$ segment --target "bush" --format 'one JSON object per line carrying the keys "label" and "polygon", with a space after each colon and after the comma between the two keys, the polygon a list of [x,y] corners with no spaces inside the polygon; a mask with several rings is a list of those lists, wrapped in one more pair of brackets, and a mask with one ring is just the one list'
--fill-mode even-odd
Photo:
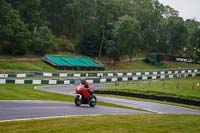
{"label": "bush", "polygon": [[53,51],[58,52],[58,51],[61,52],[74,52],[75,51],[75,47],[73,43],[65,37],[63,36],[59,37],[61,38],[56,38],[56,42],[55,42],[53,47]]}
{"label": "bush", "polygon": [[44,54],[50,51],[51,48],[55,42],[55,38],[51,32],[48,28],[47,26],[41,26],[43,27],[39,27],[37,31],[34,33],[33,38],[33,42],[31,48],[31,50],[35,53],[40,54]]}
{"label": "bush", "polygon": [[2,53],[15,55],[20,54],[25,54],[28,52],[28,48],[30,44],[31,37],[26,24],[21,20],[19,12],[11,7],[8,3],[4,1],[0,1],[0,10],[1,8],[0,17],[0,45],[2,52]]}
{"label": "bush", "polygon": [[156,55],[147,55],[143,61],[148,64],[154,65],[158,66],[163,64],[163,61]]}

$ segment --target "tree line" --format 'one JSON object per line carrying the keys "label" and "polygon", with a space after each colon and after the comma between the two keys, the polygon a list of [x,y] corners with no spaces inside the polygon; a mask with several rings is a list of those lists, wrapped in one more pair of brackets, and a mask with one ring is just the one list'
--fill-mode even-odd
{"label": "tree line", "polygon": [[64,51],[77,52],[89,56],[94,56],[98,57],[105,56],[111,59],[116,63],[121,57],[126,56],[130,58],[130,60],[139,52],[149,53],[154,52],[187,56],[196,59],[200,59],[200,23],[194,19],[183,20],[183,18],[179,17],[178,12],[169,6],[165,6],[158,2],[158,0],[58,0],[0,0],[0,50],[1,54],[7,54],[14,55],[31,53],[36,54],[54,53]]}

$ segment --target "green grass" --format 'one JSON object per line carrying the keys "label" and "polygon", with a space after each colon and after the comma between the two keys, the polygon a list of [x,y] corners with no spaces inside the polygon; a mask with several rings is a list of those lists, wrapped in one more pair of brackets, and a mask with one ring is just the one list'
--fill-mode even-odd
{"label": "green grass", "polygon": [[54,68],[47,64],[41,61],[0,61],[0,71],[17,71],[15,72],[20,71],[55,71],[55,68]]}
{"label": "green grass", "polygon": [[142,133],[196,133],[200,131],[200,127],[199,124],[200,120],[200,116],[192,115],[154,115],[156,114],[144,115],[138,114],[136,115],[110,115],[94,116],[72,117],[55,119],[33,120],[13,122],[6,122],[0,123],[0,132],[3,133],[38,133],[36,132],[43,133],[135,133],[133,132]]}
{"label": "green grass", "polygon": [[[33,88],[37,85],[19,85],[11,84],[7,84],[5,85],[1,85],[0,88],[0,100],[43,100],[54,101],[69,102],[73,102],[74,100],[74,96],[72,96],[61,94],[53,93],[44,91],[36,90]],[[125,106],[123,106],[115,104],[107,103],[98,101],[97,105],[98,104],[99,105],[111,107],[122,108],[130,109],[141,110],[141,109],[134,108]]]}
{"label": "green grass", "polygon": [[[163,85],[163,81],[151,81],[153,82],[143,81],[137,82],[134,84],[126,86],[120,86],[104,88],[104,90],[121,91],[130,92],[141,93],[158,95],[171,96],[180,97],[188,99],[196,99],[200,100],[200,85],[198,87],[197,84],[200,83],[200,77],[197,77],[195,78],[180,79],[179,82],[179,88],[176,88],[178,82],[179,81],[175,79],[167,80],[164,81],[164,88]],[[194,89],[193,86],[193,81],[194,83]]]}
{"label": "green grass", "polygon": [[79,73],[77,72],[85,73],[98,72],[96,71],[82,71],[74,70],[76,71],[70,70],[58,70],[51,66],[47,64],[42,61],[0,61],[0,73],[13,72],[30,72],[35,71],[52,72],[69,72],[76,73],[74,72]]}
{"label": "green grass", "polygon": [[16,59],[17,58],[43,58],[39,55],[29,54],[21,56],[20,55],[18,56],[5,55],[1,55],[0,53],[0,59],[4,59],[11,60],[14,58]]}
{"label": "green grass", "polygon": [[11,84],[7,84],[5,85],[1,85],[0,88],[0,100],[45,100],[60,101],[71,102],[73,101],[73,97],[71,96],[60,94],[53,93],[49,92],[47,92],[36,90],[34,89],[35,85],[19,85]]}
{"label": "green grass", "polygon": [[121,96],[115,95],[101,94],[97,94],[100,96],[109,97],[118,98],[132,100],[142,101],[147,102],[151,102],[163,104],[171,105],[183,107],[197,110],[200,110],[200,106],[196,106],[190,105],[182,104],[171,102],[164,101],[152,100],[139,98],[131,97]]}
{"label": "green grass", "polygon": [[[17,59],[15,58],[20,58],[18,59],[23,58],[40,58],[44,57],[44,56],[33,54],[29,53],[31,54],[22,55],[14,56],[8,55],[4,55],[0,54],[0,59],[9,59],[7,60],[11,59],[10,60],[14,58]],[[69,52],[58,52],[51,55],[58,55],[73,56],[82,56],[80,54]]]}
{"label": "green grass", "polygon": [[180,67],[183,68],[200,68],[200,65],[198,64],[180,63],[182,62],[166,62],[162,65],[160,66],[156,66],[144,63],[142,60],[135,60],[137,61],[127,62],[121,62],[119,63],[115,66],[108,64],[106,64],[106,70],[134,70],[149,69],[165,69],[176,68],[176,69]]}
{"label": "green grass", "polygon": [[[6,61],[0,61],[0,72],[5,72],[9,71],[13,72],[26,71],[43,71],[58,72],[62,72],[65,70],[58,70],[51,66],[47,64],[42,61],[15,61],[10,60]],[[152,69],[161,69],[178,68],[178,67],[185,68],[200,68],[200,65],[196,64],[181,63],[175,62],[166,62],[164,65],[160,66],[155,66],[147,64],[140,60],[135,60],[137,61],[129,62],[122,62],[118,64],[115,66],[109,64],[105,64],[106,70],[110,71],[111,70],[135,70]],[[76,71],[68,71],[71,72],[78,72]],[[89,72],[91,72],[90,70]],[[66,70],[65,71],[66,73]]]}

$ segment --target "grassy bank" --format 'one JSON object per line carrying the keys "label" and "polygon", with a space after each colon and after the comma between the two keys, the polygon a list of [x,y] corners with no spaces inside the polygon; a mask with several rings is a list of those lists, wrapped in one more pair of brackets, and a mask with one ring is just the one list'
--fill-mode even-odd
{"label": "grassy bank", "polygon": [[107,71],[108,70],[135,70],[139,69],[137,70],[144,69],[165,69],[176,68],[176,69],[180,67],[183,68],[200,68],[200,64],[191,64],[187,63],[175,62],[164,62],[164,64],[160,66],[156,66],[144,63],[142,60],[135,60],[137,61],[127,62],[121,62],[119,63],[115,66],[108,64],[106,64]]}
{"label": "grassy bank", "polygon": [[189,99],[196,99],[200,100],[200,77],[194,77],[196,78],[178,79],[180,80],[175,79],[160,81],[138,81],[133,84],[129,85],[112,87],[104,88],[103,90],[121,91],[138,93],[151,94],[155,95],[168,96],[172,96],[184,98]]}
{"label": "grassy bank", "polygon": [[[28,61],[13,61],[10,60],[6,61],[0,61],[0,72],[5,72],[9,71],[13,72],[28,71],[42,71],[57,72],[61,72],[65,71],[66,73],[66,70],[58,70],[51,66],[47,64],[42,61],[38,60]],[[105,64],[106,70],[110,71],[113,70],[131,70],[156,69],[162,69],[179,68],[177,67],[186,68],[200,68],[200,65],[196,64],[181,63],[175,62],[165,62],[165,64],[160,66],[156,66],[147,64],[140,60],[135,60],[137,61],[127,62],[122,62],[118,64],[115,66],[109,64]]]}
{"label": "grassy bank", "polygon": [[176,133],[197,133],[200,129],[199,123],[200,119],[200,116],[188,115],[139,115],[111,115],[95,116],[73,117],[56,119],[36,120],[27,121],[9,122],[0,123],[0,133],[33,133],[37,132],[44,133],[80,133],[78,132],[85,133],[131,133],[135,132],[144,133],[167,133],[171,132]]}
{"label": "grassy bank", "polygon": [[138,98],[132,97],[122,96],[114,95],[102,94],[98,94],[98,95],[106,97],[121,98],[121,99],[134,100],[148,102],[152,102],[157,103],[170,105],[183,107],[197,110],[200,110],[200,106],[196,106],[184,104],[177,103],[164,101],[153,100],[147,99]]}
{"label": "grassy bank", "polygon": [[56,71],[56,69],[47,64],[42,61],[0,61],[0,71],[4,72],[9,71],[13,72],[26,71]]}
{"label": "grassy bank", "polygon": [[33,88],[37,85],[19,85],[11,84],[7,84],[5,85],[1,85],[0,88],[0,100],[44,100],[61,101],[71,102],[73,101],[73,97],[71,96],[60,94],[58,94],[47,92],[36,90]]}

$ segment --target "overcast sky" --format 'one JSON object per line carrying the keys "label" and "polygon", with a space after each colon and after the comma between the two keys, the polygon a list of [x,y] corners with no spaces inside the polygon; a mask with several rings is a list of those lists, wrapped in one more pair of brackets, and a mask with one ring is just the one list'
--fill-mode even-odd
{"label": "overcast sky", "polygon": [[169,6],[173,8],[179,12],[179,16],[184,18],[185,19],[189,19],[196,18],[194,19],[200,22],[200,0],[158,0],[165,5],[171,5]]}

